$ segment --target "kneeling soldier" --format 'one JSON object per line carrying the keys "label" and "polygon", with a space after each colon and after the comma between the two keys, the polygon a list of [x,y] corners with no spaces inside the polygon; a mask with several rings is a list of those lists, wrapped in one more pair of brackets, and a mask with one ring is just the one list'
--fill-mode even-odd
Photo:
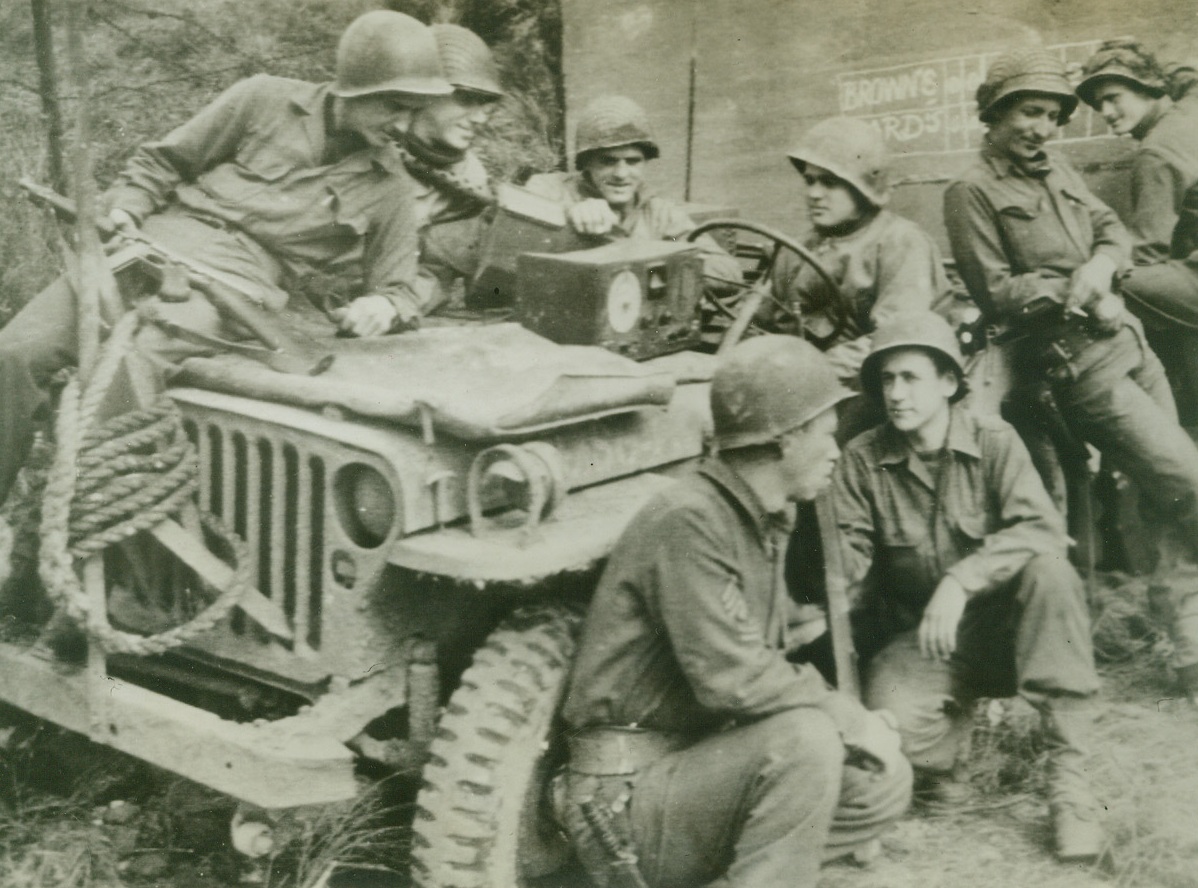
{"label": "kneeling soldier", "polygon": [[814,886],[821,861],[867,848],[909,804],[911,773],[889,721],[827,686],[814,668],[786,661],[789,598],[781,573],[793,502],[812,499],[827,487],[837,458],[835,405],[848,395],[827,361],[814,347],[793,337],[776,335],[755,338],[734,348],[717,368],[710,393],[718,455],[650,502],[630,524],[611,556],[586,620],[564,710],[570,737],[570,764],[558,782],[558,811],[570,831],[580,858],[599,886],[612,884],[594,813],[636,849],[644,880],[652,887],[711,884]]}
{"label": "kneeling soldier", "polygon": [[1020,695],[1040,711],[1050,751],[1050,803],[1061,860],[1096,860],[1104,844],[1097,805],[1088,785],[1079,737],[1090,717],[1089,699],[1097,689],[1088,615],[1081,581],[1067,560],[1065,529],[1016,431],[998,417],[975,417],[952,405],[965,394],[963,363],[951,327],[932,311],[899,315],[879,328],[861,372],[862,391],[882,402],[888,421],[849,443],[834,486],[834,500],[843,539],[846,578],[857,591],[854,622],[864,663],[866,705],[886,708],[896,715],[906,755],[932,788],[949,797],[953,770],[970,730],[972,704],[978,697]]}

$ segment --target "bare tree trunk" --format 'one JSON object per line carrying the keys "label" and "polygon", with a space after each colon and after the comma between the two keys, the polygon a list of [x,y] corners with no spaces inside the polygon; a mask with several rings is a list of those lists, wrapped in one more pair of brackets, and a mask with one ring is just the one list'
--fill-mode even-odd
{"label": "bare tree trunk", "polygon": [[49,154],[49,170],[52,187],[61,193],[66,193],[68,185],[64,168],[64,127],[58,91],[58,76],[53,44],[51,21],[50,0],[30,0],[32,15],[36,60],[39,73],[39,89],[47,130]]}

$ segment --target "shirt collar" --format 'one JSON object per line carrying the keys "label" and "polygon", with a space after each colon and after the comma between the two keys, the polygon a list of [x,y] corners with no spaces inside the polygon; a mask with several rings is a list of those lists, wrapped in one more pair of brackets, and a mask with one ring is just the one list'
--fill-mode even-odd
{"label": "shirt collar", "polygon": [[697,471],[714,484],[732,504],[736,507],[748,518],[758,537],[763,543],[771,539],[773,533],[779,531],[789,532],[793,522],[793,510],[786,510],[781,513],[771,513],[766,511],[759,498],[740,476],[725,462],[717,457],[713,457],[704,460]]}
{"label": "shirt collar", "polygon": [[1045,177],[1039,177],[1030,175],[1026,172],[1010,157],[986,143],[982,148],[981,156],[997,177],[1001,179],[1010,176],[1037,181],[1043,181],[1047,176],[1051,176],[1056,168],[1055,159],[1052,151],[1045,149],[1050,167]]}
{"label": "shirt collar", "polygon": [[1148,135],[1166,113],[1171,109],[1173,102],[1168,96],[1162,96],[1155,101],[1150,109],[1130,133],[1136,140],[1141,141]]}
{"label": "shirt collar", "polygon": [[[981,451],[977,438],[977,424],[973,417],[961,408],[954,406],[950,408],[950,419],[946,445],[948,450],[976,459],[981,459]],[[902,464],[917,458],[904,437],[891,423],[887,422],[880,431],[877,439],[879,446],[878,464]]]}

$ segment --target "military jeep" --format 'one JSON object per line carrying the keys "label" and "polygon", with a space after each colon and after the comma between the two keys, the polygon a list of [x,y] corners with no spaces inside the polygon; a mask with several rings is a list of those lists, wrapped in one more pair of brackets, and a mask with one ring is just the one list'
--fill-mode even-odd
{"label": "military jeep", "polygon": [[[543,291],[557,278],[566,309],[590,312],[581,335],[608,346],[557,344],[485,310],[430,324],[418,332],[366,341],[317,335],[333,364],[320,375],[279,372],[242,353],[190,358],[169,391],[199,459],[197,504],[243,540],[252,587],[228,616],[169,651],[144,655],[111,653],[78,665],[36,657],[27,641],[0,641],[0,701],[231,796],[242,803],[233,824],[234,846],[249,854],[270,854],[273,815],[353,799],[360,791],[362,762],[422,778],[413,838],[413,878],[422,885],[525,885],[563,865],[565,844],[543,815],[545,778],[562,754],[553,723],[573,652],[575,630],[602,562],[631,516],[681,468],[701,455],[708,424],[707,389],[714,356],[685,348],[698,342],[699,258],[691,245],[626,243],[603,246],[592,256],[533,257],[529,264],[541,290],[525,307],[542,326],[556,323]],[[205,608],[192,565],[170,564],[153,538],[137,556],[123,546],[106,553],[106,619],[124,632],[153,637]],[[161,267],[144,250],[132,247],[111,257],[126,297],[161,283]]]}

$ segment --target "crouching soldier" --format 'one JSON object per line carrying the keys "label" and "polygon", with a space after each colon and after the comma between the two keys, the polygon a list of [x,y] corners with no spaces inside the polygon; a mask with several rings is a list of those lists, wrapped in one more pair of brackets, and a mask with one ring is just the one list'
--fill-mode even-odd
{"label": "crouching soldier", "polygon": [[[650,130],[647,115],[637,103],[625,97],[612,95],[597,97],[580,113],[575,133],[575,173],[539,173],[525,184],[530,191],[565,205],[568,222],[579,234],[620,238],[683,241],[697,225],[676,202],[652,193],[644,183],[647,163],[659,157],[660,150]],[[740,265],[709,236],[701,236],[696,242],[704,257],[705,273],[718,280],[740,282]]]}
{"label": "crouching soldier", "polygon": [[781,572],[792,502],[812,499],[828,485],[837,458],[835,405],[847,395],[825,358],[811,345],[789,336],[764,336],[736,346],[717,368],[710,395],[718,453],[693,474],[651,501],[631,523],[612,554],[587,616],[564,708],[570,742],[570,763],[557,785],[558,810],[587,869],[600,887],[611,884],[587,805],[636,848],[643,877],[649,885],[814,886],[821,861],[867,847],[909,805],[911,772],[888,720],[828,687],[812,666],[794,666],[786,660],[789,599]]}
{"label": "crouching soldier", "polygon": [[965,395],[963,364],[952,329],[938,314],[923,312],[897,316],[879,328],[861,372],[862,390],[882,403],[888,420],[849,443],[833,490],[844,547],[845,574],[856,599],[854,627],[863,661],[866,705],[885,708],[896,714],[905,752],[932,795],[946,801],[963,795],[951,782],[970,732],[972,703],[980,697],[1020,695],[1039,710],[1050,751],[1050,803],[1059,858],[1074,861],[1096,860],[1104,844],[1098,809],[1085,775],[1082,736],[1091,717],[1089,699],[1098,687],[1082,583],[1067,559],[1065,529],[1016,431],[998,417],[975,418],[953,404]]}

